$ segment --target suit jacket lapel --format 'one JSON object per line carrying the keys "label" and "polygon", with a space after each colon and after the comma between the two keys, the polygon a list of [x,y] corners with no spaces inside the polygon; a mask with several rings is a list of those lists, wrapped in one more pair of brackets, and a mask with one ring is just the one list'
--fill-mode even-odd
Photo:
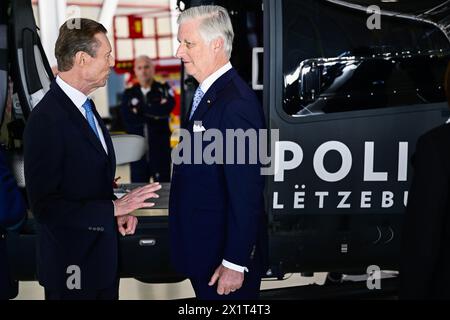
{"label": "suit jacket lapel", "polygon": [[201,101],[194,113],[190,121],[193,123],[195,121],[201,120],[206,112],[207,112],[215,99],[215,92],[210,92],[211,88],[210,88],[204,96]]}
{"label": "suit jacket lapel", "polygon": [[189,123],[192,125],[195,121],[201,120],[204,116],[211,108],[214,104],[217,98],[217,94],[227,85],[229,81],[231,81],[236,74],[237,74],[234,68],[232,68],[216,80],[207,91],[203,97],[199,105],[195,111]]}
{"label": "suit jacket lapel", "polygon": [[[68,113],[71,119],[76,123],[76,127],[80,129],[80,130],[97,151],[99,152],[106,158],[108,157],[98,137],[97,137],[87,121],[78,109],[70,99],[57,84],[55,80],[51,84],[51,90],[55,90],[56,97],[60,100],[62,106]],[[98,122],[101,123],[101,121]]]}

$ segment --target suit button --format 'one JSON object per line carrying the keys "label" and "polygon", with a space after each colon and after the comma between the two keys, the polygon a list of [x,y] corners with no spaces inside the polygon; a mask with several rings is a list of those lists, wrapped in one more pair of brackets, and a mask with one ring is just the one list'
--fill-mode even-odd
{"label": "suit button", "polygon": [[101,227],[100,226],[99,231],[103,232],[105,230],[103,229],[105,228]]}
{"label": "suit button", "polygon": [[88,227],[88,230],[91,231],[92,229],[92,227]]}

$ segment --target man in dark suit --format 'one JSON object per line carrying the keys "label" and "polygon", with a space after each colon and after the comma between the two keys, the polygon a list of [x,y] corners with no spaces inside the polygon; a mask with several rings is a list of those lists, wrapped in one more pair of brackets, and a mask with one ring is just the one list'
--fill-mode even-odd
{"label": "man in dark suit", "polygon": [[18,231],[25,221],[27,211],[23,197],[7,164],[6,156],[4,154],[4,150],[0,144],[0,300],[15,298],[18,292],[18,282],[12,278],[9,263],[7,248],[7,239],[9,232]]}
{"label": "man in dark suit", "polygon": [[125,124],[128,133],[140,135],[146,138],[148,148],[147,152],[141,160],[130,163],[131,179],[132,182],[148,182],[152,179],[159,182],[170,182],[171,163],[170,154],[171,150],[170,141],[171,132],[169,126],[169,122],[170,114],[174,107],[175,102],[172,91],[167,83],[163,84],[154,80],[155,68],[151,59],[147,56],[138,56],[134,62],[134,71],[139,83],[130,88],[125,90],[121,105],[121,110]]}
{"label": "man in dark suit", "polygon": [[[450,251],[448,245],[450,241],[450,125],[448,120],[447,123],[442,125],[427,132],[418,139],[415,153],[412,162],[414,169],[414,175],[408,197],[408,202],[403,229],[400,274],[400,299],[450,299]],[[450,104],[450,63],[446,73],[446,93]]]}
{"label": "man in dark suit", "polygon": [[[186,162],[174,165],[170,198],[169,214],[172,246],[171,251],[174,265],[177,270],[189,277],[197,297],[201,299],[258,299],[263,263],[264,216],[263,201],[264,180],[260,173],[260,162],[237,164],[235,159],[240,156],[249,157],[249,147],[244,150],[245,154],[237,154],[234,147],[234,155],[225,153],[223,159],[233,158],[232,163],[192,164]],[[183,126],[192,141],[203,130],[217,129],[224,138],[226,130],[258,130],[265,127],[263,112],[257,97],[232,67],[229,61],[232,47],[233,31],[230,19],[226,10],[218,6],[202,6],[191,8],[183,12],[178,19],[179,27],[178,33],[179,47],[176,55],[183,61],[186,72],[194,77],[200,84],[195,93],[191,110]],[[203,144],[198,153],[193,145],[194,158],[201,155],[208,144]],[[186,152],[178,148],[171,154]],[[225,145],[232,142],[225,138]]]}
{"label": "man in dark suit", "polygon": [[118,299],[118,231],[123,235],[134,233],[138,219],[128,214],[136,209],[153,205],[144,201],[149,198],[157,196],[154,192],[161,187],[157,184],[145,186],[117,200],[113,192],[113,183],[115,172],[115,157],[112,142],[107,130],[88,95],[96,89],[105,85],[114,60],[111,54],[111,47],[106,35],[106,29],[100,24],[88,18],[65,22],[61,27],[55,48],[59,74],[44,97],[33,110],[27,123],[24,136],[26,185],[32,211],[38,223],[38,276],[40,284],[44,286],[46,299]]}

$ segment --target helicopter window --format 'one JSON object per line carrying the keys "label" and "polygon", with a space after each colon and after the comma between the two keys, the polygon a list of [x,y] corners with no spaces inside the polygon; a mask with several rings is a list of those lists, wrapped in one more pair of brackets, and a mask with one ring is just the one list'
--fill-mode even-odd
{"label": "helicopter window", "polygon": [[450,48],[449,41],[441,30],[432,24],[413,19],[380,15],[380,29],[368,29],[367,22],[369,16],[366,12],[344,7],[324,1],[305,1],[283,0],[283,63],[284,93],[283,106],[285,111],[292,116],[306,116],[319,114],[440,102],[445,101],[443,82],[445,72],[450,56]]}

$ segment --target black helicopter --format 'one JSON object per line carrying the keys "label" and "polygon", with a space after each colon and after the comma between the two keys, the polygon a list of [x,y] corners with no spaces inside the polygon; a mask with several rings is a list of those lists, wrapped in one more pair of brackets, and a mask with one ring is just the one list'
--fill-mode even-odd
{"label": "black helicopter", "polygon": [[[275,174],[266,176],[266,210],[268,217],[268,242],[269,264],[266,276],[281,279],[288,273],[329,272],[335,274],[364,274],[369,266],[376,266],[383,270],[398,270],[401,232],[411,175],[409,160],[414,151],[417,138],[426,131],[445,122],[450,115],[446,102],[443,80],[450,56],[450,0],[388,2],[361,0],[302,0],[200,1],[178,1],[179,10],[202,4],[219,4],[229,9],[235,33],[231,62],[260,98],[265,113],[268,129],[278,130],[278,140],[273,142]],[[28,115],[46,91],[53,76],[41,45],[29,0],[2,2],[2,6],[10,5],[10,14],[1,21],[8,45],[2,49],[0,72],[0,116],[3,111],[8,73],[15,85],[14,123],[8,125],[13,138],[19,140]],[[176,282],[184,279],[170,268],[169,253],[167,203],[169,184],[156,207],[161,214],[141,215],[136,234],[121,239],[121,276],[135,278],[145,282]],[[31,216],[19,235],[11,235],[9,243],[12,268],[18,281],[36,279],[35,260],[35,225]],[[186,113],[196,86],[195,80],[182,73],[182,113]],[[20,150],[11,150],[12,158],[20,161]]]}

